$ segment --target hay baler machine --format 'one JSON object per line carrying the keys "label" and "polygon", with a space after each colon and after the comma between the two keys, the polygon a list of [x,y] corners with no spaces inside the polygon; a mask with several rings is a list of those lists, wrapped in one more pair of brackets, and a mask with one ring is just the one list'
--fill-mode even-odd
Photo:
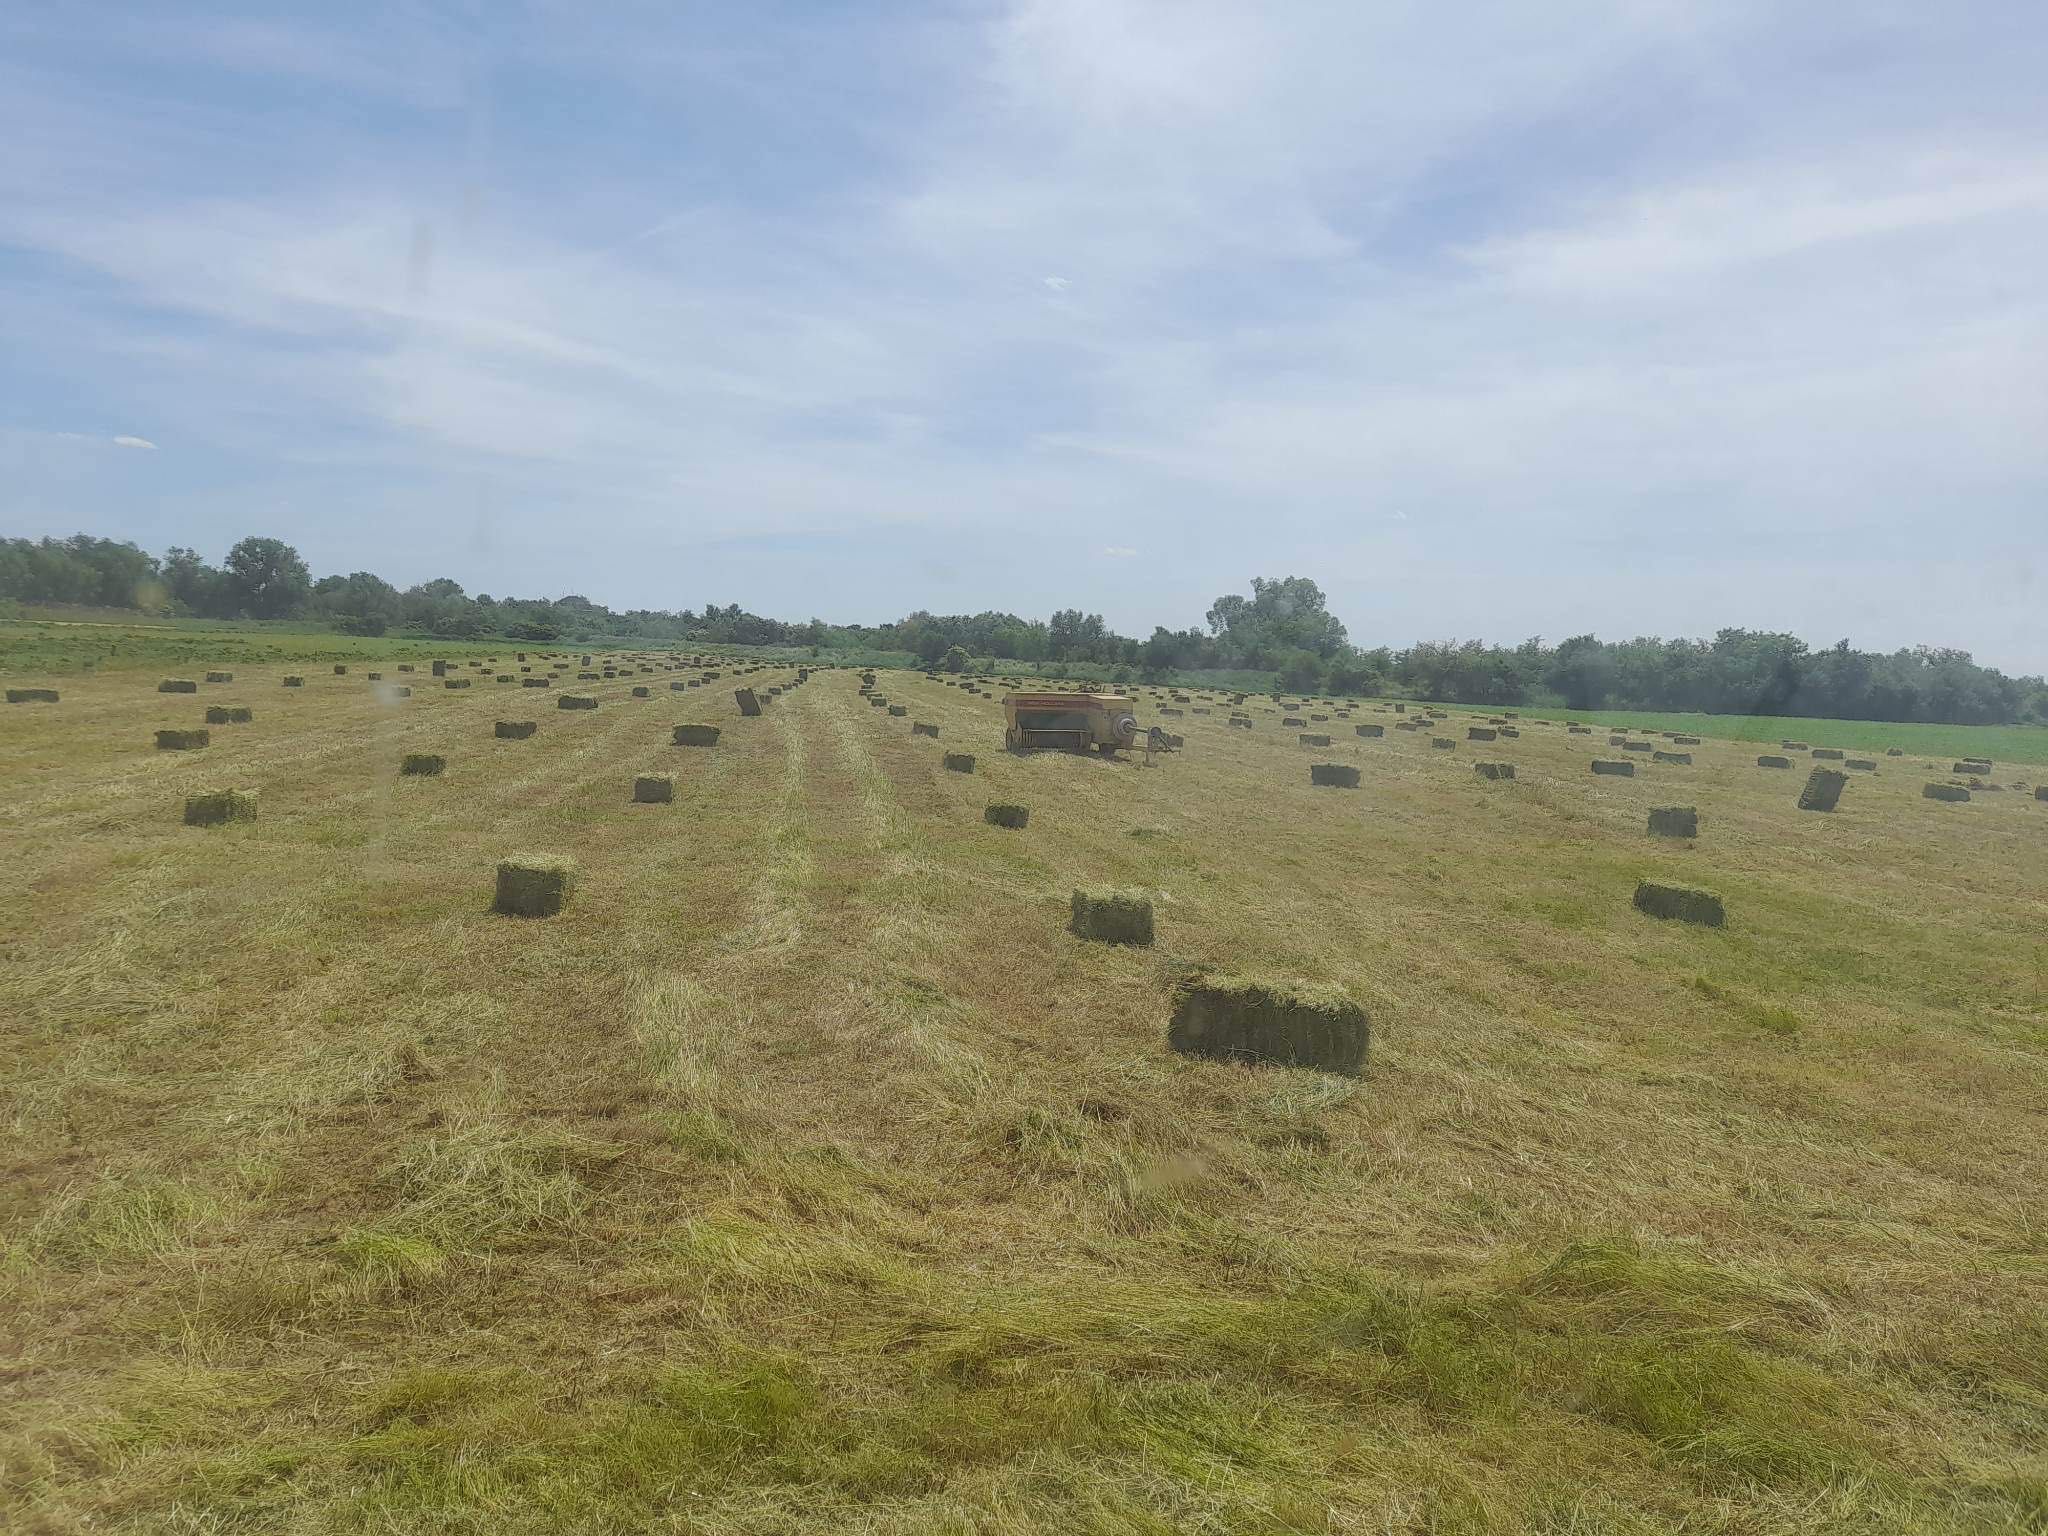
{"label": "hay baler machine", "polygon": [[1092,748],[1106,755],[1142,746],[1148,753],[1169,750],[1165,734],[1157,726],[1142,732],[1135,718],[1133,698],[1112,694],[1045,692],[1010,694],[1003,699],[1006,722],[1005,746],[1013,750],[1051,750],[1086,751]]}

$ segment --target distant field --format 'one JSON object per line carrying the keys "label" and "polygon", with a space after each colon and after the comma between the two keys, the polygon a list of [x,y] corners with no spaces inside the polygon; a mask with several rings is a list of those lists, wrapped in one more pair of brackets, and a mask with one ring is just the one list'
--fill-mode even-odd
{"label": "distant field", "polygon": [[[2048,1497],[2048,804],[2011,789],[1938,805],[1912,763],[1854,776],[1836,813],[1795,810],[1802,773],[1758,770],[1753,746],[1709,736],[1692,763],[1594,778],[1606,742],[1523,721],[1522,737],[1468,744],[1469,711],[1413,735],[1368,703],[1311,749],[1260,700],[1249,732],[1187,709],[1161,762],[1004,753],[997,705],[912,674],[883,678],[896,718],[829,671],[742,719],[729,689],[661,670],[545,689],[408,674],[409,699],[302,662],[254,663],[221,642],[232,682],[164,696],[157,663],[64,677],[60,702],[0,714],[0,1526],[25,1532],[504,1533],[1401,1533],[1587,1536],[2039,1533]],[[1371,1061],[1359,1078],[1187,1059],[1165,1048],[1173,986],[1199,966],[1339,985],[1372,1015]],[[493,916],[493,864],[513,852],[573,856],[581,883],[557,918]],[[1067,932],[1069,893],[1085,884],[1147,892],[1159,927],[1150,950],[1087,944]],[[1718,891],[1725,928],[1653,921],[1630,904],[1639,877]],[[227,786],[258,792],[253,824],[183,826],[185,796]],[[214,704],[252,709],[195,752],[150,747]],[[1697,806],[1696,841],[1647,837],[1650,807]],[[636,774],[674,775],[674,804],[632,804]],[[1358,791],[1310,788],[1313,761],[1356,767]],[[672,746],[674,723],[718,725],[715,748]],[[984,824],[994,801],[1031,807],[1022,832]],[[404,753],[444,755],[440,777],[399,777]],[[536,720],[530,739],[498,739],[497,718]],[[1513,762],[1513,782],[1478,779],[1475,760]]]}
{"label": "distant field", "polygon": [[[2028,726],[1971,726],[1853,721],[1801,717],[1709,715],[1700,713],[1608,710],[1581,713],[1560,710],[1551,717],[1616,727],[1631,725],[1650,732],[1668,731],[1724,740],[1773,744],[1785,739],[1881,756],[1892,745],[1916,759],[1936,758],[1989,757],[1996,763],[2048,763],[2048,728]],[[1547,713],[1525,707],[1519,711],[1527,717]],[[1439,706],[1469,712],[1471,706]]]}

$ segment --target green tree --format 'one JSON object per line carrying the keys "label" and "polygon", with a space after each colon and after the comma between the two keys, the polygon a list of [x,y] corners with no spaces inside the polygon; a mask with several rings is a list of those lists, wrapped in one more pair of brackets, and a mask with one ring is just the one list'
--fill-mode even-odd
{"label": "green tree", "polygon": [[296,550],[277,539],[251,536],[238,542],[228,554],[224,569],[225,590],[234,611],[255,619],[280,619],[295,613],[310,597],[311,583],[308,569]]}

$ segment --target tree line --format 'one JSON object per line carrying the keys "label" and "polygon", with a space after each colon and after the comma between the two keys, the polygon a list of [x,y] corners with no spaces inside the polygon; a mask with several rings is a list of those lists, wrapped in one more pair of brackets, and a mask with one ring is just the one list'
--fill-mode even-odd
{"label": "tree line", "polygon": [[1013,663],[1124,682],[1214,672],[1265,674],[1278,690],[1354,695],[1392,693],[1470,705],[1669,710],[1971,724],[2048,721],[2048,683],[2040,677],[2009,678],[1958,650],[1918,647],[1880,654],[1852,649],[1846,640],[1816,652],[1794,635],[1726,628],[1709,640],[1645,637],[1616,642],[1580,634],[1553,646],[1534,638],[1514,647],[1451,641],[1366,649],[1355,647],[1315,581],[1305,577],[1253,578],[1250,593],[1219,596],[1200,626],[1155,629],[1144,641],[1111,632],[1101,615],[1066,608],[1041,621],[1003,612],[940,616],[921,610],[879,626],[780,621],[710,602],[701,609],[615,611],[578,594],[556,598],[493,597],[442,578],[401,589],[368,571],[314,578],[295,548],[275,538],[245,537],[214,567],[189,548],[173,546],[160,559],[129,543],[80,534],[67,539],[0,539],[0,601],[93,606],[179,616],[313,622],[363,636],[403,630],[448,639],[498,637],[542,643],[614,639],[908,652],[926,665],[960,667]]}

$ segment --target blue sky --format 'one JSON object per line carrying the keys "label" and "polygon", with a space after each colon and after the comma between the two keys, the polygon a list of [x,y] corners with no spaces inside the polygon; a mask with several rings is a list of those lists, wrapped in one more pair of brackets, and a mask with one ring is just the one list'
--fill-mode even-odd
{"label": "blue sky", "polygon": [[194,544],[215,558],[247,531],[288,537],[318,572],[372,569],[403,584],[450,574],[471,590],[669,607],[733,601],[783,617],[873,622],[933,610],[1093,608],[1127,633],[1187,625],[1254,574],[1312,574],[1360,644],[1787,628],[1818,642],[1955,644],[2012,671],[2048,668],[2048,16],[2040,4],[1553,0],[1542,4],[1064,0],[912,5],[589,3],[111,6],[13,0],[0,21],[0,529]]}

